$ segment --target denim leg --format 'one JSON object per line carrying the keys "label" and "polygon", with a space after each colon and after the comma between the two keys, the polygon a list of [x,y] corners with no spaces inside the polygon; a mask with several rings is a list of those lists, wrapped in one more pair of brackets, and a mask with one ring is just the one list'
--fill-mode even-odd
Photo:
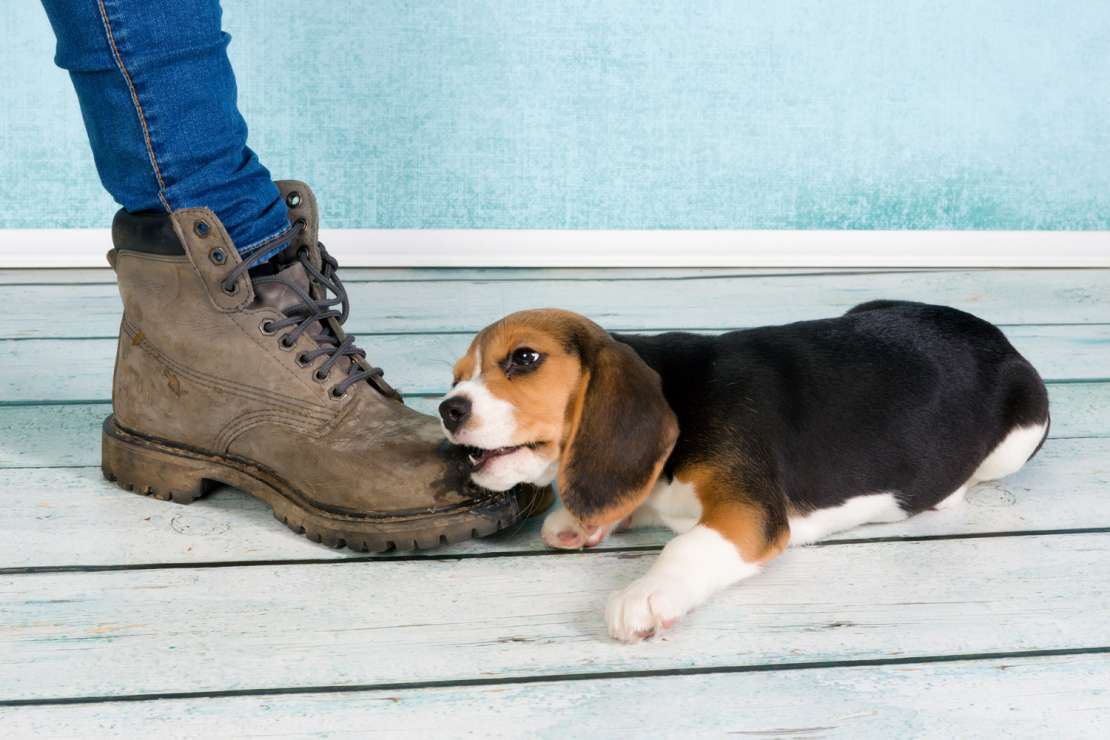
{"label": "denim leg", "polygon": [[208,207],[216,213],[241,253],[289,228],[287,210],[268,171],[247,144],[247,126],[237,107],[237,87],[226,49],[231,36],[222,31],[219,0],[42,0],[57,38],[56,65],[68,70],[75,86],[101,183],[127,211]]}

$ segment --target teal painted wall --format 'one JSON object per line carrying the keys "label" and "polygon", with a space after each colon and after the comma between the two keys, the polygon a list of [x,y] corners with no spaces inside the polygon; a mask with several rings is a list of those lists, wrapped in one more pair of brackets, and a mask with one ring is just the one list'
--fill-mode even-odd
{"label": "teal painted wall", "polygon": [[[299,176],[315,184],[332,227],[1110,229],[1110,1],[962,0],[718,1],[398,0],[377,3],[342,0],[226,0],[225,13],[252,143],[276,176]],[[0,5],[4,102],[0,109],[0,168],[7,186],[0,227],[101,227],[115,208],[100,190],[67,76],[52,65],[53,40],[42,9],[33,0],[7,0]]]}

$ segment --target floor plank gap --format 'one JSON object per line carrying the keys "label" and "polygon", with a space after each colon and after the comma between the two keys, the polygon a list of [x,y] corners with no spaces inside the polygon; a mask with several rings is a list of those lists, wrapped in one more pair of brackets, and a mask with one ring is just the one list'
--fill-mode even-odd
{"label": "floor plank gap", "polygon": [[625,679],[817,670],[837,668],[858,668],[919,665],[1010,659],[1021,659],[1110,654],[1110,646],[1087,647],[963,654],[911,656],[906,657],[747,665],[726,665],[584,673],[546,674],[498,678],[482,678],[364,684],[253,688],[217,691],[173,692],[75,697],[55,697],[28,699],[0,700],[0,707],[22,707],[134,702],[316,694],[345,694],[378,691],[412,691],[447,688],[503,686],[591,681],[608,681]]}

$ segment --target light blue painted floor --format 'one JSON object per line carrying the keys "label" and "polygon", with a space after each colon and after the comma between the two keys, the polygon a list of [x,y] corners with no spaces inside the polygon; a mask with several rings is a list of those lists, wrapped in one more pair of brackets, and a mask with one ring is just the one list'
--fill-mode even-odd
{"label": "light blue painted floor", "polygon": [[118,303],[110,271],[0,271],[6,307],[0,322],[0,473],[5,537],[0,538],[0,736],[190,736],[320,735],[677,737],[694,734],[751,737],[1104,737],[1110,718],[1110,270],[818,271],[808,270],[346,270],[345,278],[355,305],[350,323],[375,362],[426,411],[449,382],[451,363],[475,330],[510,310],[545,305],[581,310],[611,329],[708,331],[832,315],[873,297],[911,298],[951,304],[995,321],[1046,376],[1053,405],[1052,437],[1034,461],[1013,477],[973,489],[962,507],[844,533],[816,546],[793,549],[757,576],[715,599],[662,639],[628,647],[607,639],[601,615],[607,593],[644,573],[667,535],[651,530],[620,534],[593,552],[549,553],[538,540],[538,521],[491,539],[403,557],[369,557],[323,548],[292,534],[251,498],[227,489],[187,507],[127,494],[99,478],[99,423],[107,413]]}

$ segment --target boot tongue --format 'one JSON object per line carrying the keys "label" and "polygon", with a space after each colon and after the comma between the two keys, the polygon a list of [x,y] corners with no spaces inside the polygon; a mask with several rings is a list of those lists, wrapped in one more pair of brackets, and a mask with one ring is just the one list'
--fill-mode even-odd
{"label": "boot tongue", "polygon": [[[302,250],[307,250],[309,260],[316,269],[322,269],[320,250],[315,243],[304,243],[296,240],[271,260],[281,273],[294,266],[300,266],[303,274],[304,270],[300,262],[300,254]],[[308,237],[302,234],[302,240]],[[307,280],[307,273],[305,279]]]}
{"label": "boot tongue", "polygon": [[[258,299],[263,305],[274,308],[287,315],[306,316],[305,311],[310,310],[293,286],[302,290],[308,295],[313,295],[312,284],[304,265],[299,261],[279,268],[275,276],[277,280],[267,281],[259,281],[255,283],[255,293]],[[310,337],[321,335],[335,336],[327,325],[319,321],[314,321],[306,328],[304,335]],[[351,359],[345,356],[334,365],[332,372],[338,378],[347,374],[351,366]],[[338,337],[334,344],[340,343]],[[318,346],[330,346],[325,343]]]}
{"label": "boot tongue", "polygon": [[[302,289],[306,294],[310,294],[311,281],[303,265],[298,261],[278,271],[277,275],[278,279],[272,282],[261,282],[255,284],[255,292],[258,299],[263,305],[275,308],[284,313],[295,307],[303,305],[303,301],[291,285]],[[313,333],[319,333],[319,329],[315,329]]]}

